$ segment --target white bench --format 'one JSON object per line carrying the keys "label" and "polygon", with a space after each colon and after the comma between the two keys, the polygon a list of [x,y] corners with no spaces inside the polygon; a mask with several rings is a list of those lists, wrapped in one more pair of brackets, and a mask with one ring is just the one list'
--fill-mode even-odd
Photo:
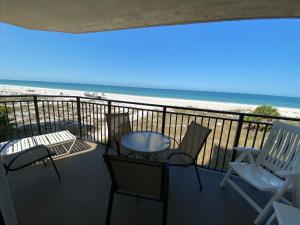
{"label": "white bench", "polygon": [[275,203],[274,201],[273,206],[275,212],[274,213],[267,222],[266,225],[268,225],[272,224],[273,220],[276,218],[278,225],[299,225],[300,223],[300,209],[284,204],[276,202]]}
{"label": "white bench", "polygon": [[[249,148],[235,148],[235,150],[241,153],[235,162],[229,163],[230,168],[219,186],[224,187],[226,182],[233,187],[238,193],[256,209],[259,214],[253,223],[260,224],[264,222],[271,213],[273,202],[280,200],[287,201],[283,196],[286,192],[290,190],[294,192],[294,201],[299,201],[300,187],[298,187],[300,175],[300,127],[287,124],[277,121],[273,125],[269,135],[261,151],[260,150]],[[273,196],[265,206],[261,207],[236,184],[231,178],[232,173],[237,174],[242,179],[254,187],[261,191],[273,192]],[[253,155],[256,154],[257,156],[255,161]],[[244,161],[248,158],[248,162]]]}

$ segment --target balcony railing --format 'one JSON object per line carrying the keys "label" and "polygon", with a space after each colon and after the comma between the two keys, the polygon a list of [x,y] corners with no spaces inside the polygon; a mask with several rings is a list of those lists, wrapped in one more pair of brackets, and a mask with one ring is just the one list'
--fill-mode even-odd
{"label": "balcony railing", "polygon": [[[105,115],[111,113],[128,112],[130,116],[133,131],[138,130],[157,131],[175,139],[180,142],[186,131],[188,124],[193,120],[202,125],[211,128],[212,130],[198,158],[198,165],[206,168],[223,172],[227,170],[228,163],[236,158],[236,152],[232,150],[234,146],[243,146],[261,148],[268,134],[274,120],[281,120],[289,123],[300,124],[300,118],[278,117],[246,113],[222,111],[193,108],[140,103],[73,96],[61,96],[11,95],[9,96],[0,96],[0,105],[4,110],[12,126],[5,134],[4,140],[9,140],[67,129],[77,136],[86,140],[98,142],[106,144],[108,139]],[[172,147],[176,147],[176,142],[173,140]]]}

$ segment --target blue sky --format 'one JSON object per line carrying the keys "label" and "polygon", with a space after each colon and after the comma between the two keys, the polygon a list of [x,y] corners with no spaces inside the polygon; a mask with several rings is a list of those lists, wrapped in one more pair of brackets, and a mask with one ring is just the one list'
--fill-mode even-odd
{"label": "blue sky", "polygon": [[84,34],[80,35],[27,30],[4,24],[0,25],[0,79],[15,79],[106,84],[114,85],[163,88],[251,93],[291,96],[300,96],[299,86],[300,82],[300,20],[253,20],[249,21],[236,21],[146,28]]}

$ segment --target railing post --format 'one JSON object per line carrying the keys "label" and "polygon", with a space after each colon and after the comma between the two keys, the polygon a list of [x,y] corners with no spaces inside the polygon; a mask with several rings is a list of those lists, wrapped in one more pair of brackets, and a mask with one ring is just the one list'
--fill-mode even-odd
{"label": "railing post", "polygon": [[81,110],[80,97],[76,97],[77,109],[77,117],[78,121],[79,133],[80,138],[82,138],[82,130],[81,115]]}
{"label": "railing post", "polygon": [[34,105],[36,118],[38,133],[39,134],[43,133],[41,131],[40,119],[38,106],[37,97],[38,96],[33,96]]}
{"label": "railing post", "polygon": [[[244,114],[240,114],[239,116],[237,129],[235,135],[233,147],[238,147],[241,133],[242,128],[244,120]],[[232,161],[235,161],[237,152],[234,150],[233,149]]]}
{"label": "railing post", "polygon": [[162,124],[162,128],[161,133],[164,134],[165,132],[165,128],[166,114],[167,107],[165,105],[163,108],[163,113]]}
{"label": "railing post", "polygon": [[[111,117],[110,118],[111,115],[111,100],[108,100],[108,113],[110,119]],[[111,135],[110,126],[108,126],[108,138],[109,142],[111,139]]]}

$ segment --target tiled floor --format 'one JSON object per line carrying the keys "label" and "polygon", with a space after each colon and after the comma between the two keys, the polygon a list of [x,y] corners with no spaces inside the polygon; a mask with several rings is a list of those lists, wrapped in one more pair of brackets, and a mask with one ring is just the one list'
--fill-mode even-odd
{"label": "tiled floor", "polygon": [[[62,176],[62,181],[59,182],[51,166],[32,166],[16,172],[11,172],[8,177],[18,219],[20,225],[98,225],[105,224],[105,220],[110,182],[109,174],[103,162],[102,155],[105,146],[88,143],[91,147],[87,150],[76,153],[62,159],[57,159],[56,162]],[[219,188],[219,183],[224,175],[213,171],[199,169],[203,185],[203,191],[199,192],[193,168],[170,168],[170,180],[168,224],[173,225],[240,225],[251,225],[257,214],[254,209],[229,187],[223,189]],[[148,225],[161,224],[162,206],[159,202],[154,202],[146,200],[137,200],[133,198],[121,196],[115,196],[111,224],[122,225]],[[266,196],[247,185],[242,186],[262,202],[266,201]]]}

